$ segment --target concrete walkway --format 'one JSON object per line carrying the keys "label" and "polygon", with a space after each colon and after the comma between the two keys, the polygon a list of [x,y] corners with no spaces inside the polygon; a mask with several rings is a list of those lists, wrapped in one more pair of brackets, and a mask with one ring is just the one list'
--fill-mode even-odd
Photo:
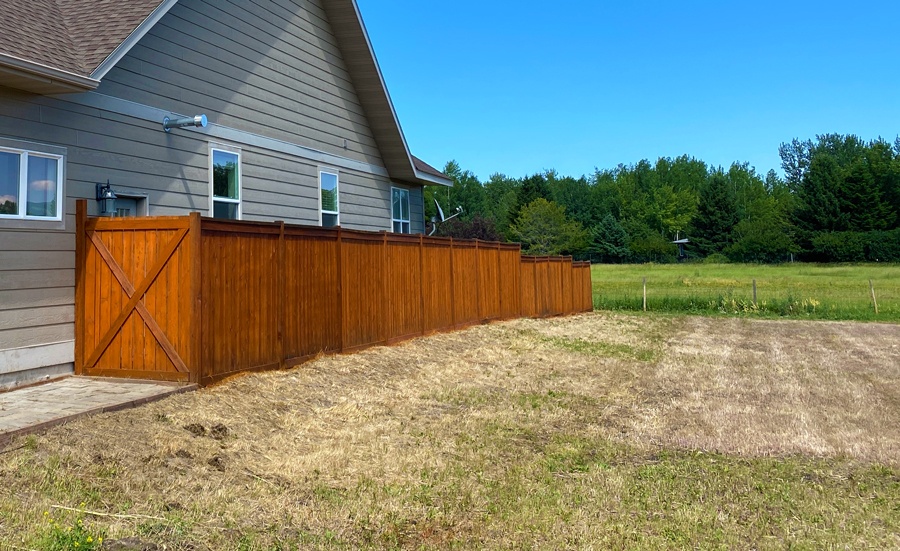
{"label": "concrete walkway", "polygon": [[124,409],[159,400],[171,395],[196,389],[196,385],[189,385],[104,378],[80,377],[73,376],[59,380],[21,389],[0,393],[0,446],[4,445],[13,437],[43,430],[87,415]]}

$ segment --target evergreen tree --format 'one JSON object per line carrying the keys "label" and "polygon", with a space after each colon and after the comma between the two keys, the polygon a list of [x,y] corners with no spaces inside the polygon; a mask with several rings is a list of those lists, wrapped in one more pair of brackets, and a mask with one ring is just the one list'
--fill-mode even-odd
{"label": "evergreen tree", "polygon": [[693,220],[690,238],[699,254],[706,256],[711,254],[723,252],[732,242],[732,232],[738,220],[735,202],[735,195],[728,179],[722,171],[717,171],[711,176],[706,184],[700,191],[698,211]]}
{"label": "evergreen tree", "polygon": [[588,250],[592,257],[596,255],[601,262],[623,262],[629,257],[628,236],[621,224],[611,215],[607,213],[598,224],[591,229],[590,234],[591,241]]}
{"label": "evergreen tree", "polygon": [[796,220],[799,227],[806,232],[829,231],[843,231],[847,229],[847,222],[841,208],[841,202],[839,197],[843,183],[843,177],[841,169],[836,159],[829,155],[815,155],[811,161],[808,172],[804,174],[798,194],[799,205],[796,214]]}

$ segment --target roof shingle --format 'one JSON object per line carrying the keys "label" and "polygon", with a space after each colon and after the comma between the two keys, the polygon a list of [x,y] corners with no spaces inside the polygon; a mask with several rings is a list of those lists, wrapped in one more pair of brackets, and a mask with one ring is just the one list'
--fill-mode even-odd
{"label": "roof shingle", "polygon": [[21,2],[0,2],[0,52],[28,61],[87,77],[161,4],[161,0],[29,0]]}

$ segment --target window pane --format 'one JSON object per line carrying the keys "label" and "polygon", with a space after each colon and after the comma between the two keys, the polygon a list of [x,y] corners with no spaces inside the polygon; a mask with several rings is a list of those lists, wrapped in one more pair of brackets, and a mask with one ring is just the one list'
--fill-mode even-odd
{"label": "window pane", "polygon": [[403,190],[402,194],[401,205],[401,219],[408,221],[410,219],[409,208],[409,194],[408,190]]}
{"label": "window pane", "polygon": [[393,232],[396,233],[402,233],[402,223],[400,222],[395,221],[394,223],[393,221]]}
{"label": "window pane", "polygon": [[235,200],[239,199],[239,158],[237,154],[215,150],[213,152],[213,190],[214,196],[230,198]]}
{"label": "window pane", "polygon": [[0,215],[18,215],[19,190],[20,155],[6,152],[0,152]]}
{"label": "window pane", "polygon": [[[401,190],[393,187],[392,194],[392,218],[396,219],[400,219],[402,210],[401,205]],[[395,232],[397,231],[395,228]]]}
{"label": "window pane", "polygon": [[59,163],[56,159],[28,155],[26,215],[30,216],[55,218],[57,214],[57,194],[59,177],[58,173]]}
{"label": "window pane", "polygon": [[406,234],[410,234],[411,233],[410,224],[409,222],[403,222],[401,232]]}
{"label": "window pane", "polygon": [[338,216],[333,214],[326,214],[322,213],[322,227],[334,227],[338,225]]}
{"label": "window pane", "polygon": [[320,173],[321,191],[322,211],[338,212],[338,177],[334,174],[323,172]]}
{"label": "window pane", "polygon": [[213,217],[216,218],[237,220],[238,216],[238,205],[234,203],[227,203],[214,201]]}

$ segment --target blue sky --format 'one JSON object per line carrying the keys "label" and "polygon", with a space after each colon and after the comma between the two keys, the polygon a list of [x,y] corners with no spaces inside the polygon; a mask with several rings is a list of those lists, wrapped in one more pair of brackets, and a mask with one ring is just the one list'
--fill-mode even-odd
{"label": "blue sky", "polygon": [[627,2],[562,0],[558,2],[469,0],[430,2],[406,0],[357,0],[412,152],[439,168],[452,158],[484,180],[497,171],[516,178],[551,168],[564,175],[576,176],[645,159],[688,154],[714,165],[748,162],[762,173],[779,168],[778,145],[795,137],[806,139],[825,132],[854,133],[866,139],[882,136],[893,142],[900,129],[900,2],[716,1]]}

